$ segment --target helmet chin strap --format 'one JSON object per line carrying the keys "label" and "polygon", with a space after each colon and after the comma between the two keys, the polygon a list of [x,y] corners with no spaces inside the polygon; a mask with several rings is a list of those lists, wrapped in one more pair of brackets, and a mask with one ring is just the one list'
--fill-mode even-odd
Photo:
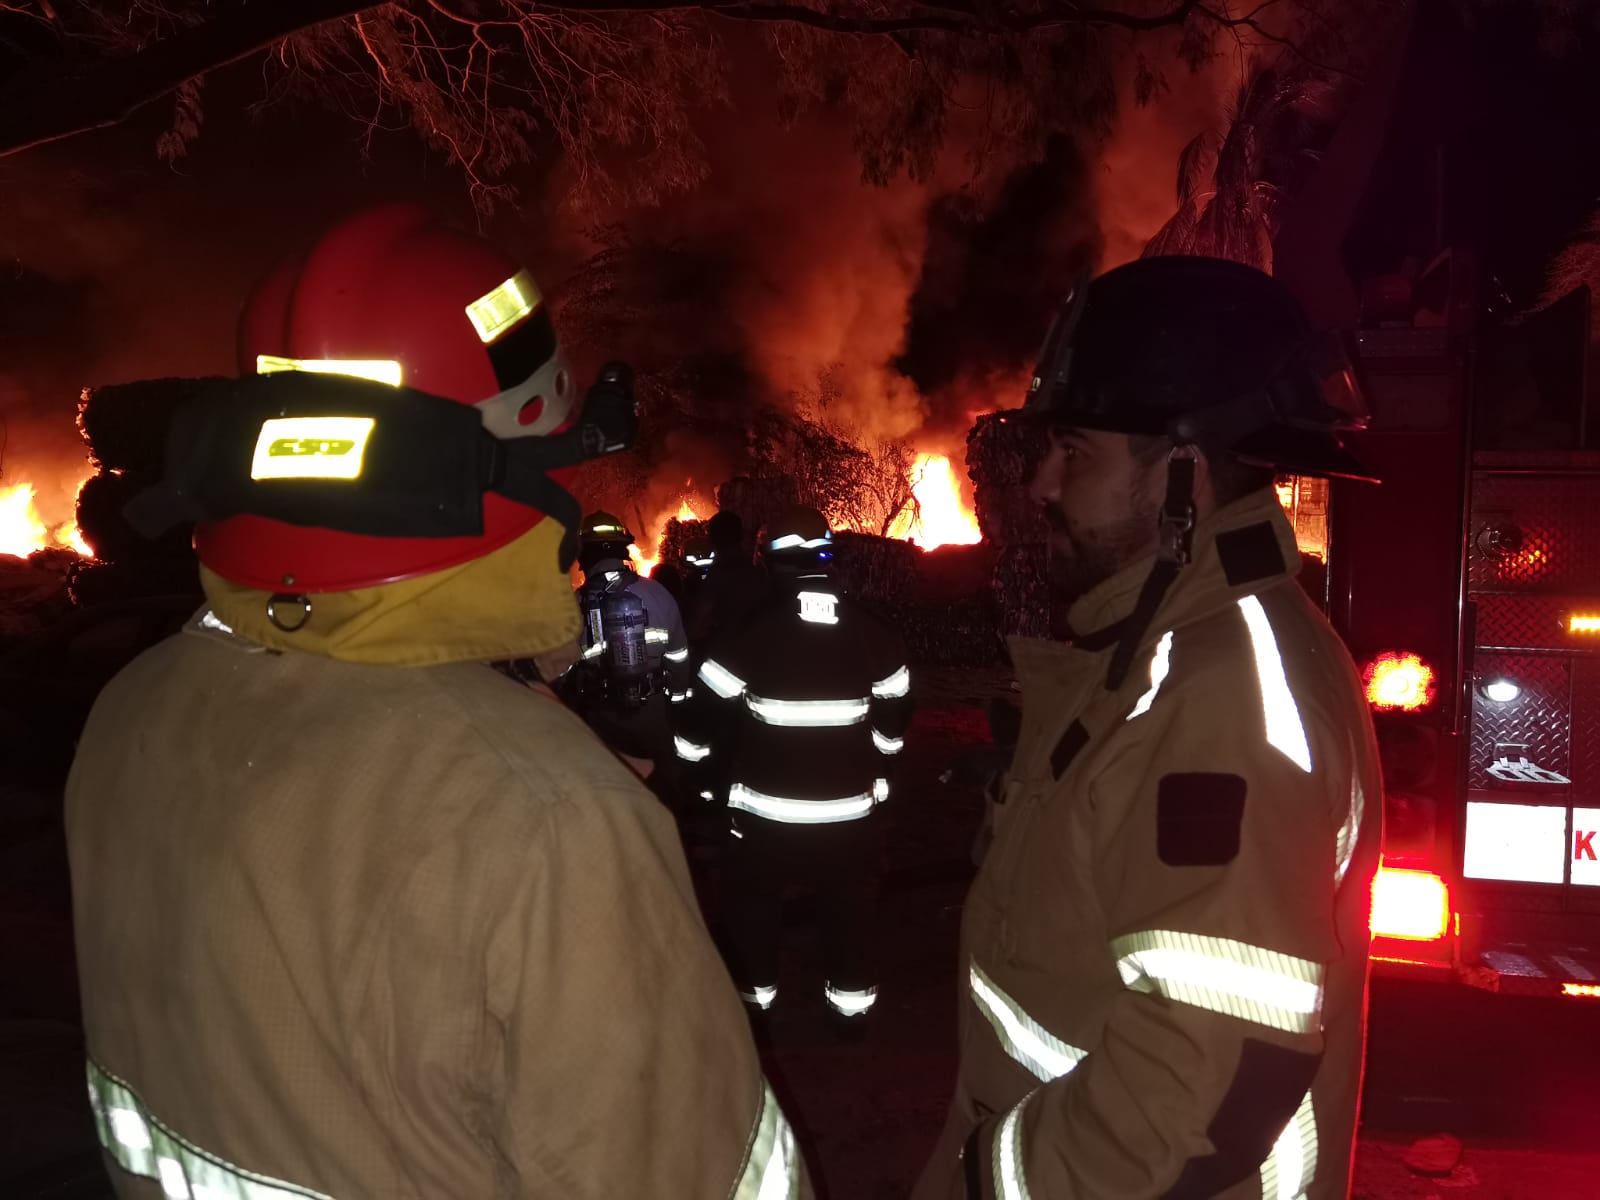
{"label": "helmet chin strap", "polygon": [[1163,599],[1183,568],[1191,560],[1195,517],[1194,494],[1195,466],[1198,453],[1193,444],[1175,445],[1168,458],[1166,496],[1160,513],[1158,549],[1154,566],[1146,577],[1132,611],[1121,627],[1107,676],[1106,688],[1113,691],[1121,687],[1126,678],[1134,657],[1150,626]]}

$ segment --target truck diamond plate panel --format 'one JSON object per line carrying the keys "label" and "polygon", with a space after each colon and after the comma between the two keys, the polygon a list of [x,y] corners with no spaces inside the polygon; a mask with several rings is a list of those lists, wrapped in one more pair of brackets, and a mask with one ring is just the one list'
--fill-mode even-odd
{"label": "truck diamond plate panel", "polygon": [[1478,473],[1474,475],[1469,548],[1469,591],[1537,589],[1548,591],[1586,591],[1600,578],[1600,523],[1593,518],[1600,510],[1600,475],[1572,477],[1509,476]]}
{"label": "truck diamond plate panel", "polygon": [[[1569,713],[1572,693],[1570,661],[1560,657],[1479,653],[1475,658],[1468,787],[1475,790],[1548,794],[1564,797],[1568,789],[1507,778],[1515,772],[1491,772],[1499,759],[1525,760],[1539,768],[1571,779],[1572,774]],[[1495,679],[1509,680],[1519,689],[1517,697],[1507,703],[1486,699],[1481,686]]]}
{"label": "truck diamond plate panel", "polygon": [[1600,599],[1581,597],[1528,594],[1479,594],[1472,599],[1476,609],[1475,642],[1482,647],[1557,650],[1600,653]]}

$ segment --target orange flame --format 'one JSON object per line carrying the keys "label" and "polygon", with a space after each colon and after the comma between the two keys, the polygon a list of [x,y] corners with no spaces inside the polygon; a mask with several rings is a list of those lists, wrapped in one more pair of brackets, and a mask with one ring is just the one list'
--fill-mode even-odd
{"label": "orange flame", "polygon": [[982,534],[974,512],[964,503],[952,463],[946,455],[918,454],[911,473],[911,490],[917,502],[918,510],[908,509],[895,518],[888,532],[888,537],[914,542],[926,551],[948,544],[969,545],[981,542]]}
{"label": "orange flame", "polygon": [[657,530],[654,539],[656,550],[654,555],[646,555],[637,544],[629,547],[630,560],[635,570],[640,576],[648,577],[660,563],[659,549],[660,534],[669,519],[675,519],[679,521],[698,521],[702,519],[692,506],[689,500],[685,497],[675,513],[665,514],[650,524]]}
{"label": "orange flame", "polygon": [[69,549],[85,557],[92,557],[92,552],[84,541],[75,521],[70,520],[53,526],[45,521],[35,506],[37,491],[32,483],[24,482],[0,488],[0,554],[24,557],[43,549]]}

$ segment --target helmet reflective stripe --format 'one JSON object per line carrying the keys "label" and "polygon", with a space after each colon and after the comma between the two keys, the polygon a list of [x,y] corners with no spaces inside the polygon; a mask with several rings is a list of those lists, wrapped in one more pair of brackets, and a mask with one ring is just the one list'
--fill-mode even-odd
{"label": "helmet reflective stripe", "polygon": [[888,699],[903,697],[909,694],[910,686],[910,678],[908,670],[904,665],[886,677],[872,684],[871,691],[873,697]]}
{"label": "helmet reflective stripe", "polygon": [[772,551],[781,551],[794,548],[813,549],[824,547],[831,544],[831,533],[817,538],[805,539],[797,534],[785,534],[771,541],[768,545],[768,549]]}
{"label": "helmet reflective stripe", "polygon": [[747,787],[740,783],[733,783],[729,793],[729,806],[784,823],[831,823],[857,819],[871,812],[874,801],[872,792],[833,800],[805,800],[770,796]]}
{"label": "helmet reflective stripe", "polygon": [[403,365],[396,360],[303,359],[263,354],[256,356],[256,372],[263,375],[289,371],[356,377],[399,387],[403,380]]}
{"label": "helmet reflective stripe", "polygon": [[864,1014],[876,1003],[878,989],[874,986],[861,989],[841,989],[828,982],[825,986],[825,996],[829,1005],[842,1015],[851,1016]]}
{"label": "helmet reflective stripe", "polygon": [[100,1140],[110,1157],[131,1174],[159,1181],[167,1197],[191,1197],[195,1200],[331,1200],[325,1194],[243,1170],[192,1144],[151,1115],[140,1097],[125,1082],[107,1072],[91,1059],[87,1065],[89,1094]]}
{"label": "helmet reflective stripe", "polygon": [[467,306],[465,312],[481,340],[486,344],[493,342],[512,326],[532,312],[541,301],[541,294],[530,272],[522,270]]}
{"label": "helmet reflective stripe", "polygon": [[871,702],[865,698],[796,701],[771,699],[748,693],[745,700],[753,715],[766,724],[793,727],[828,727],[852,725],[865,721]]}

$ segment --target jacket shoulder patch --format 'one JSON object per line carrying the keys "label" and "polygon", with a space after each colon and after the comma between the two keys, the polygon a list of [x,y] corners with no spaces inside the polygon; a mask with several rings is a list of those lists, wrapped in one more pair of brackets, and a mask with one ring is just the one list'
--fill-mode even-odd
{"label": "jacket shoulder patch", "polygon": [[1247,784],[1243,777],[1229,773],[1196,773],[1170,773],[1159,780],[1157,803],[1157,852],[1161,861],[1170,866],[1221,866],[1233,861],[1239,853]]}
{"label": "jacket shoulder patch", "polygon": [[1235,587],[1285,573],[1287,566],[1272,525],[1266,521],[1218,534],[1215,540],[1216,550],[1228,584]]}

